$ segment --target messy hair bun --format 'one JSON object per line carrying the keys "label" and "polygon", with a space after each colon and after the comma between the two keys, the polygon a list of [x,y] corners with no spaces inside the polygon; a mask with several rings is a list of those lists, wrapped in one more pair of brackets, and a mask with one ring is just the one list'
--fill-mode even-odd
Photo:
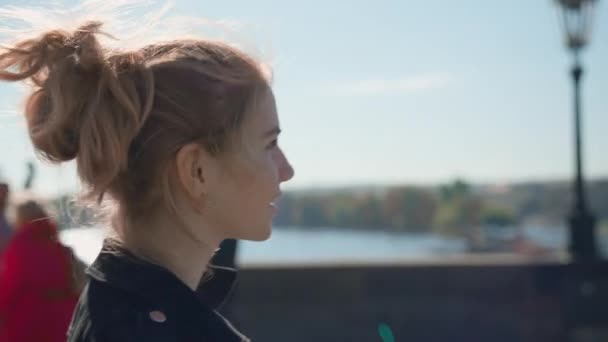
{"label": "messy hair bun", "polygon": [[89,93],[94,86],[87,87],[87,82],[83,82],[87,74],[98,73],[103,66],[103,54],[98,45],[94,36],[100,25],[95,22],[83,26],[73,34],[59,30],[48,32],[36,39],[25,40],[5,50],[0,56],[0,79],[14,81],[29,79],[35,88],[27,101],[25,113],[32,142],[38,151],[50,160],[58,162],[74,159],[78,154],[79,126]]}
{"label": "messy hair bun", "polygon": [[127,169],[127,148],[139,129],[151,107],[151,96],[145,102],[140,98],[136,83],[151,85],[152,80],[141,64],[137,53],[119,54],[109,54],[99,44],[96,35],[101,34],[101,22],[88,22],[73,32],[58,30],[49,31],[36,38],[22,41],[13,46],[0,50],[0,80],[12,81],[29,80],[34,88],[26,101],[25,112],[29,134],[36,151],[51,162],[61,162],[76,159],[80,178],[90,186],[94,195],[101,196],[120,172]]}

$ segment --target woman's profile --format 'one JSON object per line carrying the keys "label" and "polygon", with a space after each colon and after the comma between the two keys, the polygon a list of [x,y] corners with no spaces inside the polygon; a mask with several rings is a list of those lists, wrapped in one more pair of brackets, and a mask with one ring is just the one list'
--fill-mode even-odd
{"label": "woman's profile", "polygon": [[110,225],[115,237],[105,241],[101,253],[88,270],[89,282],[82,293],[69,330],[68,341],[240,341],[248,340],[216,311],[234,281],[234,271],[208,265],[222,240],[230,238],[261,241],[269,238],[281,183],[293,177],[294,172],[277,143],[280,127],[269,77],[262,64],[244,52],[225,43],[202,39],[160,42],[133,50],[111,50],[104,47],[98,38],[104,27],[102,22],[88,21],[73,31],[57,28],[0,50],[0,79],[7,81],[30,81],[33,87],[26,101],[25,112],[29,134],[35,150],[48,160],[58,163],[75,160],[79,177],[86,190],[87,197],[98,203],[109,199],[114,208]]}

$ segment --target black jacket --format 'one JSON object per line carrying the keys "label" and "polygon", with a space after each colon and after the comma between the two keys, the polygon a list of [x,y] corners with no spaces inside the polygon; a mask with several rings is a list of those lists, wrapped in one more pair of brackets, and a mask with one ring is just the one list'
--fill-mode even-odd
{"label": "black jacket", "polygon": [[87,273],[90,279],[81,296],[68,332],[68,342],[131,342],[135,341],[156,342],[240,342],[249,340],[240,333],[224,318],[216,310],[232,289],[236,276],[236,271],[226,268],[212,267],[213,277],[204,283],[194,292],[168,270],[140,259],[123,249],[115,247],[106,241],[96,261],[88,268]]}

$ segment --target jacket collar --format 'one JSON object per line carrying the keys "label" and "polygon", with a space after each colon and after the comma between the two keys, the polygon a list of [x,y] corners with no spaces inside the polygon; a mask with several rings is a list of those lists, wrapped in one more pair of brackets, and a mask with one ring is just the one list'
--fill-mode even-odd
{"label": "jacket collar", "polygon": [[[139,258],[110,239],[106,239],[99,255],[92,265],[87,269],[87,273],[94,279],[120,288],[126,291],[152,298],[167,298],[167,295],[184,296],[191,296],[193,291],[171,272],[163,267],[153,264]],[[210,266],[211,278],[200,283],[194,294],[202,304],[212,309],[218,309],[224,302],[232,290],[236,281],[236,273],[234,269],[216,266]]]}

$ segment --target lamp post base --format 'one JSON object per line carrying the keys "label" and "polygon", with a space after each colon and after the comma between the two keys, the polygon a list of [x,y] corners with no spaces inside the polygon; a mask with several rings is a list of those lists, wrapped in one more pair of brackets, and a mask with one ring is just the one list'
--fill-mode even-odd
{"label": "lamp post base", "polygon": [[568,218],[570,237],[570,242],[569,251],[573,260],[576,261],[592,261],[598,259],[597,249],[595,243],[594,230],[596,219],[590,213],[583,211],[576,211]]}

